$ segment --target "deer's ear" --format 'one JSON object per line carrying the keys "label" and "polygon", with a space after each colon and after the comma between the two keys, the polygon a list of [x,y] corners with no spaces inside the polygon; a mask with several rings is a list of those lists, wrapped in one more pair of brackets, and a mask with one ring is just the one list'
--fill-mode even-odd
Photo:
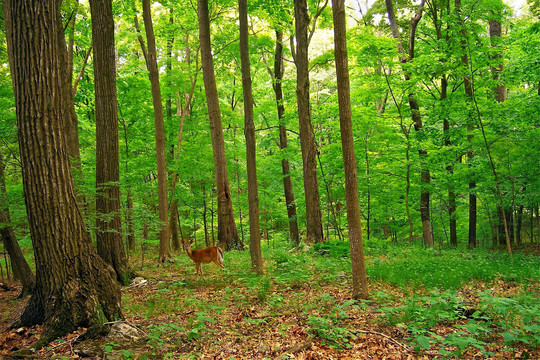
{"label": "deer's ear", "polygon": [[189,245],[193,244],[194,240],[193,239],[189,241]]}

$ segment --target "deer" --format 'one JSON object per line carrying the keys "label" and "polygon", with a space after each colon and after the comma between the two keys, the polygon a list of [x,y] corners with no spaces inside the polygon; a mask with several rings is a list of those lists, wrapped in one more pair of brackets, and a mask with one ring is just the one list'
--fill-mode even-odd
{"label": "deer", "polygon": [[201,264],[204,263],[209,263],[213,261],[218,267],[224,268],[223,263],[223,252],[221,248],[216,246],[213,246],[202,249],[194,250],[191,249],[191,244],[193,244],[194,240],[191,240],[188,242],[184,240],[183,242],[184,248],[189,256],[195,264],[196,268],[196,274],[199,275],[199,273],[203,275]]}

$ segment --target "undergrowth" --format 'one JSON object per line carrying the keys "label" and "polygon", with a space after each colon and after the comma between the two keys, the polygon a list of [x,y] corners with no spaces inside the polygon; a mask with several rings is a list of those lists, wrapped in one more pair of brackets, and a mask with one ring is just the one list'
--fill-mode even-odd
{"label": "undergrowth", "polygon": [[[540,305],[538,300],[540,263],[538,257],[515,254],[513,264],[504,253],[481,250],[439,250],[370,243],[364,248],[371,291],[370,299],[360,301],[349,300],[351,284],[351,271],[348,242],[329,242],[312,246],[308,252],[303,249],[292,250],[284,243],[263,244],[262,250],[265,261],[265,275],[258,276],[250,271],[249,251],[225,253],[225,269],[221,270],[212,264],[204,265],[205,277],[197,277],[191,260],[183,253],[178,254],[172,262],[158,266],[148,258],[141,273],[150,283],[146,288],[123,292],[124,315],[142,325],[148,335],[146,353],[150,356],[174,357],[172,348],[186,348],[193,359],[202,354],[206,345],[220,337],[220,327],[228,316],[228,332],[240,338],[249,338],[253,332],[276,331],[286,340],[292,332],[302,332],[332,349],[349,349],[356,343],[359,329],[352,320],[365,316],[378,326],[403,333],[403,340],[419,351],[436,351],[443,357],[466,357],[468,351],[481,352],[485,358],[494,355],[493,343],[500,347],[526,349],[523,356],[540,344]],[[132,265],[141,263],[132,255]],[[110,350],[112,344],[103,344],[105,350]],[[282,323],[282,317],[295,320]],[[123,359],[133,356],[125,352]]]}

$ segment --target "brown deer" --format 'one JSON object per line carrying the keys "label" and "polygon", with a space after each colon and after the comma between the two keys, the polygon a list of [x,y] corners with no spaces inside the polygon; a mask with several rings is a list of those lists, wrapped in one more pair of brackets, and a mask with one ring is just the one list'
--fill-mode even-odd
{"label": "brown deer", "polygon": [[190,246],[195,241],[193,240],[188,241],[184,240],[183,241],[184,248],[188,255],[196,265],[196,274],[200,274],[203,275],[201,264],[204,263],[209,263],[213,261],[218,267],[224,268],[223,263],[223,252],[221,248],[216,246],[208,247],[204,249],[192,250]]}

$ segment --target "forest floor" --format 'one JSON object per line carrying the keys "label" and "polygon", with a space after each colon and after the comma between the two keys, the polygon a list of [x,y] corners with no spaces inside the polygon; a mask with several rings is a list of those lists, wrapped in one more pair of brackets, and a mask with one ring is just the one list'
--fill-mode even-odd
{"label": "forest floor", "polygon": [[[147,260],[141,270],[141,260],[132,258],[132,266],[145,281],[122,288],[125,321],[143,335],[141,340],[98,339],[82,351],[79,339],[85,328],[59,339],[30,357],[36,358],[153,359],[439,359],[454,358],[477,359],[540,359],[539,342],[540,337],[539,312],[540,284],[537,270],[521,274],[519,267],[540,265],[536,248],[512,269],[500,264],[500,272],[481,279],[470,278],[456,286],[428,287],[419,283],[405,285],[375,273],[370,274],[370,300],[351,301],[351,276],[347,259],[318,253],[299,251],[293,253],[268,248],[264,250],[266,275],[260,277],[249,273],[249,252],[226,253],[225,270],[219,270],[214,264],[204,265],[205,278],[196,278],[190,258],[181,253],[165,264],[158,266],[154,259]],[[0,289],[0,358],[29,347],[40,335],[41,327],[10,329],[10,325],[22,311],[26,299],[17,299],[18,285],[9,283],[10,290]],[[366,262],[374,268],[381,267],[380,263],[387,263],[398,271],[403,271],[394,256],[385,250],[369,256],[369,248]],[[413,260],[409,259],[411,276],[421,278],[426,274],[418,273]],[[482,255],[473,256],[471,265],[485,267]],[[455,251],[456,266],[470,255]]]}

